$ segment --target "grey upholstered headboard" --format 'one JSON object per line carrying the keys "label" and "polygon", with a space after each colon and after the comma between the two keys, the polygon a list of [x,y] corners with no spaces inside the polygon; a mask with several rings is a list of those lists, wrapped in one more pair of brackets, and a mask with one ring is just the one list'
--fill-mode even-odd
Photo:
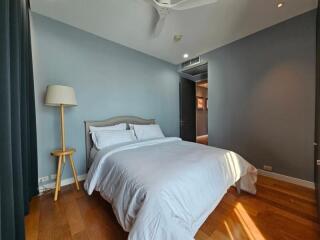
{"label": "grey upholstered headboard", "polygon": [[118,116],[120,117],[115,117],[108,119],[100,121],[86,121],[84,122],[85,126],[85,135],[86,155],[86,165],[87,171],[89,168],[91,163],[90,158],[90,151],[93,146],[93,143],[90,135],[89,128],[91,126],[99,127],[116,125],[117,124],[121,123],[134,124],[155,124],[155,120],[153,119],[144,119],[139,117],[131,116]]}

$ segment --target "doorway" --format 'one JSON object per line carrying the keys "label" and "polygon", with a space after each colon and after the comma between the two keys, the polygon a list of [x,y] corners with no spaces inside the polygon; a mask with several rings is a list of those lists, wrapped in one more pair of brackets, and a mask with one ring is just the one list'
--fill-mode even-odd
{"label": "doorway", "polygon": [[197,82],[196,83],[196,142],[202,144],[208,145],[208,81],[206,80],[202,80]]}
{"label": "doorway", "polygon": [[193,67],[189,67],[180,72],[180,136],[183,140],[188,141],[195,142],[203,144],[208,144],[208,76],[208,72],[207,63],[203,63]]}

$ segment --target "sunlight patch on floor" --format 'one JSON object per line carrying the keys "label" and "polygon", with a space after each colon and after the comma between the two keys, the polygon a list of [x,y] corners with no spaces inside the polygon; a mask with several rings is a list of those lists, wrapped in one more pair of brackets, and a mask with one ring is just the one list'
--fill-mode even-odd
{"label": "sunlight patch on floor", "polygon": [[225,225],[227,231],[230,238],[230,240],[234,240],[234,237],[233,239],[232,233],[228,224],[225,220],[224,222],[224,226]]}
{"label": "sunlight patch on floor", "polygon": [[262,234],[257,227],[242,205],[241,203],[237,203],[234,209],[234,211],[242,225],[245,231],[249,238],[249,239],[256,240],[265,240],[265,239]]}

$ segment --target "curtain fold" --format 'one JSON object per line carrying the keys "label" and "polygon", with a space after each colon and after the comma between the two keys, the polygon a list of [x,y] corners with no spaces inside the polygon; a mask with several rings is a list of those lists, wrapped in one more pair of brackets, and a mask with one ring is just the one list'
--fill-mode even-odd
{"label": "curtain fold", "polygon": [[317,203],[319,220],[320,222],[320,184],[319,186],[320,180],[320,166],[317,165],[317,160],[320,159],[320,145],[319,147],[320,141],[320,0],[318,0],[317,16],[316,23],[316,105],[315,112],[316,110],[315,117],[315,140],[318,144],[315,148],[314,154],[315,164],[314,172],[315,176],[316,193],[317,199]]}
{"label": "curtain fold", "polygon": [[37,152],[35,106],[30,35],[29,16],[28,9],[29,11],[28,1],[24,0],[0,0],[0,95],[0,150],[1,154],[0,181],[0,203],[1,207],[0,218],[0,228],[1,232],[0,239],[24,239],[24,216],[28,211],[28,204],[32,196],[38,194]]}

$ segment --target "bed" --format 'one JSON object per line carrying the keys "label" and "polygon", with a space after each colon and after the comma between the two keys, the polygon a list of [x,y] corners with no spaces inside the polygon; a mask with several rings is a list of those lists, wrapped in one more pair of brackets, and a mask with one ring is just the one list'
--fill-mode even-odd
{"label": "bed", "polygon": [[128,240],[192,240],[200,227],[217,205],[230,187],[236,184],[238,188],[252,194],[256,193],[255,183],[257,178],[257,169],[234,152],[190,142],[183,141],[179,138],[171,137],[132,142],[104,148],[92,154],[93,144],[89,130],[90,126],[109,126],[121,123],[146,125],[156,123],[153,119],[145,119],[129,116],[131,117],[117,117],[101,121],[85,121],[86,151],[88,173],[84,186],[89,196],[94,191],[98,191],[103,198],[110,203],[119,223],[125,231],[129,232]]}

